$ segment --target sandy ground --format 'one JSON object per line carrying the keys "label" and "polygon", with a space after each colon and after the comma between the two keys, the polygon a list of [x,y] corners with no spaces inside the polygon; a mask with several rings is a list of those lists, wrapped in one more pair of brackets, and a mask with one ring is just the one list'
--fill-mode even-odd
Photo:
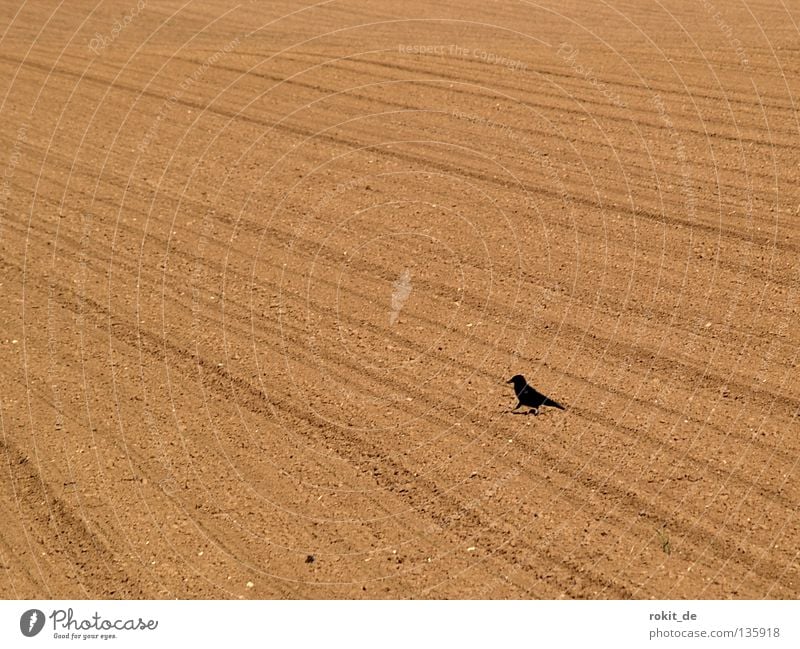
{"label": "sandy ground", "polygon": [[[800,228],[798,8],[788,3],[710,0],[426,3],[422,2],[89,2],[7,2],[0,9],[0,301],[0,595],[8,598],[794,598],[800,596],[800,386],[797,380]],[[515,417],[509,376],[519,373],[568,409]]]}

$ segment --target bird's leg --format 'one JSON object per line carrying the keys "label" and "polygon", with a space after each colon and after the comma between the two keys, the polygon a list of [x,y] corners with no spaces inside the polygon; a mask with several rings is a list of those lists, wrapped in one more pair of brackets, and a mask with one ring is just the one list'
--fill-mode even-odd
{"label": "bird's leg", "polygon": [[526,414],[533,414],[534,416],[538,416],[539,412],[538,413],[538,408],[533,408]]}
{"label": "bird's leg", "polygon": [[524,415],[528,413],[522,412],[518,412],[517,409],[522,405],[521,402],[518,402],[515,407],[511,410],[511,414],[520,415]]}

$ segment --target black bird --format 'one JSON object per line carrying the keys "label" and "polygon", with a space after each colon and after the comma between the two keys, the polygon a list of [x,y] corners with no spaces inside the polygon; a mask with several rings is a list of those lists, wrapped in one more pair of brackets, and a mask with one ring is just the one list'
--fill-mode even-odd
{"label": "black bird", "polygon": [[515,375],[506,383],[513,383],[518,402],[511,412],[524,405],[533,409],[523,414],[531,414],[538,415],[539,408],[543,406],[547,406],[565,410],[564,406],[549,398],[539,392],[527,383],[526,379],[521,375]]}

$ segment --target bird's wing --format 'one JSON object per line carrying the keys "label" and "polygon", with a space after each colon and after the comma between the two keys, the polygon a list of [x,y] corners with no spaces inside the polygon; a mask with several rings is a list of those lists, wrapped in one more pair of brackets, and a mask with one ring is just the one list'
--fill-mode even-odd
{"label": "bird's wing", "polygon": [[546,397],[528,384],[522,390],[520,394],[521,398],[523,396],[532,399],[537,399],[546,400]]}

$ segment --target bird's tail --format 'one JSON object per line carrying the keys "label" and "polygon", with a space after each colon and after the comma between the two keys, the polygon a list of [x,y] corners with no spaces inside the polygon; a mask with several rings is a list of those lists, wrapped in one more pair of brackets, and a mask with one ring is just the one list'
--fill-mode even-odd
{"label": "bird's tail", "polygon": [[549,399],[546,399],[543,405],[557,408],[558,409],[565,410],[565,407],[559,403],[553,400],[548,398]]}

